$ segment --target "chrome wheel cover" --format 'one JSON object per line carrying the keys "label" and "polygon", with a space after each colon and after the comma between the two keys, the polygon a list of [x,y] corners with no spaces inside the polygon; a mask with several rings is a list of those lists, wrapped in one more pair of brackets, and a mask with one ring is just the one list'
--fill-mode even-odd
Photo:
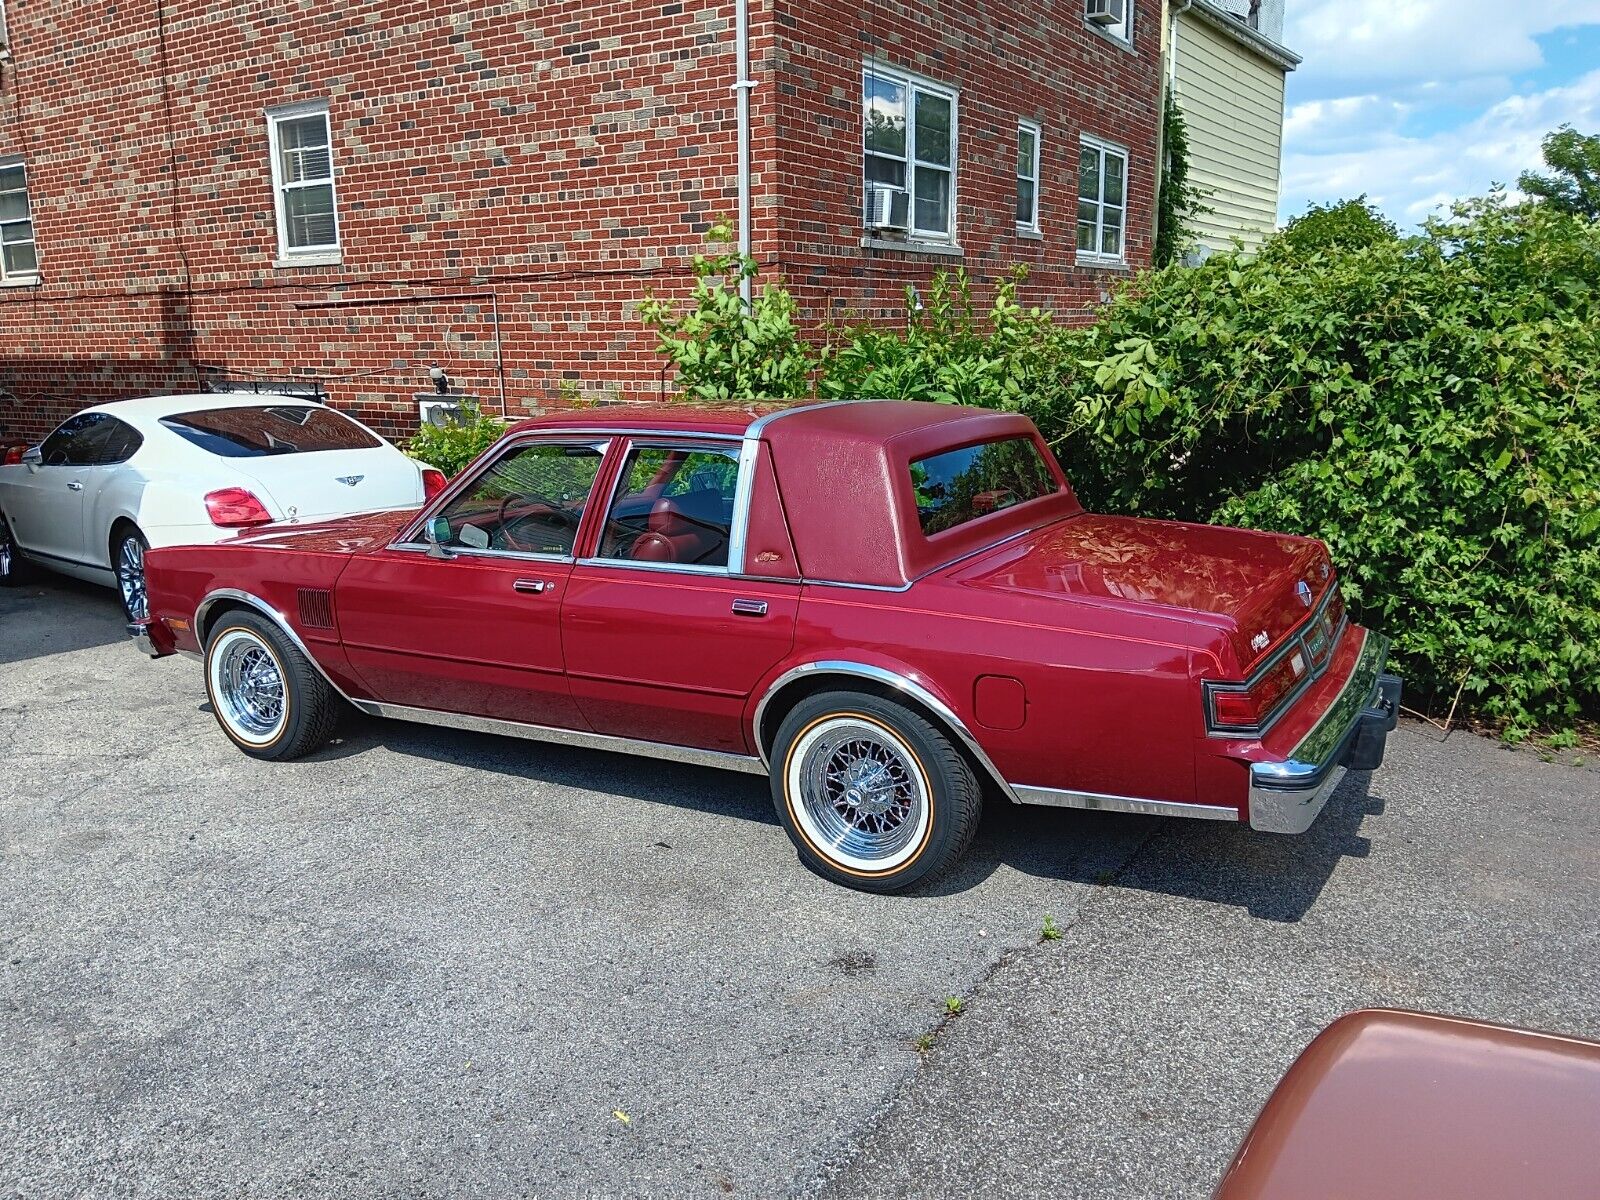
{"label": "chrome wheel cover", "polygon": [[269,745],[280,735],[288,715],[288,695],[282,668],[274,651],[251,631],[231,628],[212,645],[207,669],[213,703],[219,718],[240,741],[256,745]]}
{"label": "chrome wheel cover", "polygon": [[794,816],[804,835],[822,854],[848,869],[876,872],[890,871],[915,857],[925,842],[931,809],[928,779],[910,746],[885,725],[852,714],[820,719],[801,734],[790,751],[786,767],[786,783]]}
{"label": "chrome wheel cover", "polygon": [[123,539],[119,546],[117,568],[118,585],[125,609],[132,620],[144,620],[148,615],[148,607],[144,567],[144,548],[138,537],[130,536]]}

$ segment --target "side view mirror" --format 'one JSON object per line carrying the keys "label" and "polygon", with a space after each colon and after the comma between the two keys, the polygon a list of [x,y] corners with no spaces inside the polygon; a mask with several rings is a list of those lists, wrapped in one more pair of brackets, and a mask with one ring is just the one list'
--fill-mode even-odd
{"label": "side view mirror", "polygon": [[429,557],[448,558],[454,557],[445,546],[451,540],[452,534],[450,523],[447,517],[435,516],[428,521],[424,528],[424,537],[427,544]]}
{"label": "side view mirror", "polygon": [[20,462],[30,467],[37,467],[43,464],[43,455],[41,446],[32,446],[23,451],[20,457]]}

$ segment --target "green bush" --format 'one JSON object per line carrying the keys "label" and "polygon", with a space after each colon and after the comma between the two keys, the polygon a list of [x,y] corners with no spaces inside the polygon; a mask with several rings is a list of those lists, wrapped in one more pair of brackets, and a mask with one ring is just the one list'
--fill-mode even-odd
{"label": "green bush", "polygon": [[1291,219],[1276,239],[1281,249],[1291,249],[1305,254],[1336,250],[1353,250],[1397,241],[1399,237],[1398,228],[1387,219],[1363,195],[1354,199],[1326,205],[1309,205],[1305,212]]}
{"label": "green bush", "polygon": [[1534,206],[1513,207],[1493,198],[1463,206],[1416,237],[1329,249],[1311,258],[1282,238],[1252,261],[1225,255],[1194,269],[1153,273],[1113,302],[1092,334],[1099,356],[1067,427],[1054,429],[1080,492],[1092,507],[1310,533],[1328,541],[1357,614],[1391,634],[1414,691],[1447,706],[1460,698],[1516,735],[1534,726],[1563,727],[1600,700],[1600,246],[1600,227]]}
{"label": "green bush", "polygon": [[477,405],[465,401],[460,416],[449,419],[442,426],[424,422],[405,448],[408,455],[440,470],[448,477],[453,477],[502,436],[506,428],[504,423],[483,413]]}

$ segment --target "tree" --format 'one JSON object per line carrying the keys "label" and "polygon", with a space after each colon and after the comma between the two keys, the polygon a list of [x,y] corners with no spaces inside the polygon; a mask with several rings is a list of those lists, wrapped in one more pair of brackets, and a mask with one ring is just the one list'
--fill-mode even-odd
{"label": "tree", "polygon": [[1523,192],[1542,201],[1561,212],[1589,220],[1600,220],[1600,135],[1581,135],[1569,125],[1548,134],[1543,141],[1543,158],[1551,173],[1524,172],[1517,184]]}
{"label": "tree", "polygon": [[1380,213],[1364,194],[1355,198],[1324,205],[1310,204],[1306,211],[1290,220],[1277,236],[1276,243],[1303,255],[1338,250],[1357,250],[1395,241],[1398,237],[1397,227]]}

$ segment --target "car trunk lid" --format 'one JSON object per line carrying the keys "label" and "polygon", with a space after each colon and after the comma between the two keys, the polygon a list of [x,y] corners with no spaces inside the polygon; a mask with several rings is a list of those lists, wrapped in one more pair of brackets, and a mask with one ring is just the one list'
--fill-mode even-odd
{"label": "car trunk lid", "polygon": [[260,497],[281,520],[314,520],[328,516],[418,505],[423,498],[420,471],[406,469],[394,448],[386,445],[360,449],[281,454],[232,461],[234,468],[260,485]]}
{"label": "car trunk lid", "polygon": [[1278,645],[1309,616],[1335,581],[1325,548],[1315,539],[1222,527],[1081,513],[1000,545],[952,569],[953,581],[1045,596],[1070,596],[1120,607],[1158,607],[1223,618],[1230,624],[1238,659],[1247,668]]}

